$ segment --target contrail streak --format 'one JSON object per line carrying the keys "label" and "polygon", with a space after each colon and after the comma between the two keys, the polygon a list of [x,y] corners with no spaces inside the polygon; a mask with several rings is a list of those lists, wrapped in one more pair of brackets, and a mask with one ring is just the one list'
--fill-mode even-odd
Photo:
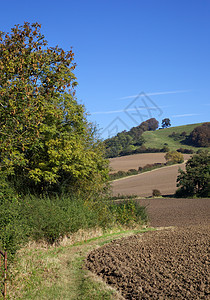
{"label": "contrail streak", "polygon": [[187,114],[173,115],[171,116],[174,118],[182,117],[186,117],[197,116],[201,114],[193,113],[189,113],[191,114],[185,113]]}
{"label": "contrail streak", "polygon": [[[178,91],[173,91],[157,92],[149,93],[145,93],[147,96],[160,95],[173,94],[184,93],[192,91],[190,90],[176,90]],[[140,94],[129,96],[118,98],[121,99],[128,99],[137,97],[138,96],[142,94],[140,92]]]}
{"label": "contrail streak", "polygon": [[[91,115],[96,114],[109,114],[120,113],[125,112],[125,109],[120,109],[122,110],[105,111],[97,112],[92,112]],[[146,107],[144,108],[138,108],[138,111],[146,110],[151,109],[156,109],[156,107]],[[129,108],[131,109],[126,109],[127,113],[129,111],[136,111],[136,108]],[[170,107],[168,106],[161,106],[161,108]]]}

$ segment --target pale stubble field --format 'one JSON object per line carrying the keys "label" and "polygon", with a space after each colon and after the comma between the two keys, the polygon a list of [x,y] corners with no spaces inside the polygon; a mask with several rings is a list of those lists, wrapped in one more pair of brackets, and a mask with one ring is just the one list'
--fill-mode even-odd
{"label": "pale stubble field", "polygon": [[[179,168],[185,169],[185,163],[164,167],[147,172],[137,175],[119,179],[114,181],[111,183],[113,195],[117,196],[119,194],[131,195],[133,194],[137,195],[141,197],[147,197],[152,195],[153,189],[159,189],[162,195],[173,195],[177,188],[176,185],[176,181],[178,173]],[[110,159],[110,167],[112,171],[120,171],[118,170],[127,171],[130,169],[138,169],[139,166],[144,167],[146,164],[161,163],[167,162],[164,157],[165,153],[147,153],[145,154],[139,154]],[[189,154],[184,154],[184,160],[187,160],[192,156]]]}

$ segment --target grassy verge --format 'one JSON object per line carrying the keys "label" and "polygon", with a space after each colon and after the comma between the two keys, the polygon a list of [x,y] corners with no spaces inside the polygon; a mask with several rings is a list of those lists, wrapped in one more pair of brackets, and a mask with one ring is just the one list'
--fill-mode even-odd
{"label": "grassy verge", "polygon": [[[121,299],[119,294],[84,268],[84,264],[85,258],[90,251],[105,244],[110,242],[115,239],[121,238],[129,235],[147,231],[152,229],[139,227],[134,230],[125,229],[108,231],[104,234],[100,236],[96,236],[100,232],[92,232],[92,237],[88,239],[84,240],[84,235],[91,237],[91,232],[85,232],[81,235],[75,235],[75,239],[79,240],[72,245],[72,240],[64,240],[59,247],[52,246],[40,245],[36,243],[30,244],[26,247],[18,251],[15,262],[10,270],[9,276],[10,278],[8,285],[8,299],[96,299]],[[83,236],[83,241],[79,238]]]}

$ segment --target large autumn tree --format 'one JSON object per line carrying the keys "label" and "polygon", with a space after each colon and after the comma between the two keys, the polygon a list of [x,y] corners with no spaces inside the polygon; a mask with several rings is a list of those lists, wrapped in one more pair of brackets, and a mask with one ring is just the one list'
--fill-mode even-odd
{"label": "large autumn tree", "polygon": [[101,188],[106,180],[108,172],[107,163],[103,156],[101,142],[95,137],[95,129],[87,122],[84,106],[79,104],[75,98],[76,78],[74,74],[75,65],[73,50],[65,51],[58,47],[49,47],[47,42],[41,33],[40,24],[34,24],[24,23],[23,27],[17,24],[9,33],[0,32],[0,171],[9,179],[39,191],[57,189],[64,186],[68,189],[86,189]]}
{"label": "large autumn tree", "polygon": [[209,147],[210,145],[210,122],[205,122],[207,123],[204,123],[200,126],[194,128],[194,129],[190,134],[188,138],[186,139],[187,143],[191,144],[197,147]]}

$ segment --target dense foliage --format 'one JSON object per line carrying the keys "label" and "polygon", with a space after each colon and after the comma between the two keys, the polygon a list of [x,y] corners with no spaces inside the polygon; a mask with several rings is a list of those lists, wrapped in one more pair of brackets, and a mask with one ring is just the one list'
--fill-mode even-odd
{"label": "dense foliage", "polygon": [[184,162],[184,158],[182,153],[177,151],[170,151],[166,153],[165,158],[167,162],[170,162],[174,164],[176,163],[180,163]]}
{"label": "dense foliage", "polygon": [[209,197],[210,195],[210,156],[208,151],[207,151],[194,155],[191,159],[190,158],[186,164],[186,171],[184,171],[180,169],[179,171],[180,175],[178,175],[177,180],[177,185],[179,188],[176,193],[177,196],[181,196],[185,197],[188,196]]}
{"label": "dense foliage", "polygon": [[159,125],[158,121],[154,118],[152,118],[145,121],[143,122],[139,125],[130,129],[128,132],[124,131],[119,133],[115,136],[111,138],[105,140],[104,142],[106,149],[106,156],[109,157],[114,157],[131,154],[138,153],[142,152],[141,151],[137,152],[134,151],[139,147],[143,145],[144,141],[143,137],[142,136],[143,132],[148,131],[153,131],[157,129]]}
{"label": "dense foliage", "polygon": [[191,144],[197,147],[209,147],[210,145],[210,122],[206,122],[208,123],[203,123],[202,125],[195,128],[191,133],[187,139],[187,143],[190,144]]}
{"label": "dense foliage", "polygon": [[131,225],[135,222],[140,225],[145,223],[147,219],[145,208],[136,203],[131,199],[124,204],[118,204],[109,200],[109,198],[101,197],[98,195],[92,196],[91,202],[86,197],[71,194],[67,195],[50,197],[48,196],[40,196],[28,195],[21,198],[11,190],[1,190],[0,197],[0,249],[8,251],[9,261],[13,258],[17,250],[29,240],[44,241],[51,244],[58,243],[65,236],[69,236],[81,229],[85,230],[95,228],[107,229],[117,225]]}
{"label": "dense foliage", "polygon": [[103,156],[101,143],[96,139],[94,127],[87,122],[83,105],[78,104],[74,96],[77,83],[73,72],[75,68],[74,57],[72,50],[66,52],[58,47],[47,47],[47,42],[41,33],[39,24],[24,23],[23,26],[16,25],[8,34],[0,32],[0,170],[9,180],[14,182],[17,189],[21,190],[26,186],[39,192],[62,189],[80,189],[100,188],[106,180],[108,172],[107,163]]}
{"label": "dense foliage", "polygon": [[73,72],[75,68],[74,57],[72,50],[66,52],[57,46],[48,48],[46,41],[41,33],[39,24],[24,23],[23,26],[16,25],[8,35],[0,31],[0,249],[7,250],[10,260],[21,246],[30,239],[38,241],[43,240],[49,243],[57,243],[66,235],[70,235],[78,230],[98,227],[105,228],[119,224],[140,223],[146,221],[146,214],[144,209],[131,201],[124,206],[113,203],[108,198],[108,163],[104,156],[104,150],[103,145],[97,137],[95,128],[87,121],[84,107],[75,100],[75,87],[77,83]]}

